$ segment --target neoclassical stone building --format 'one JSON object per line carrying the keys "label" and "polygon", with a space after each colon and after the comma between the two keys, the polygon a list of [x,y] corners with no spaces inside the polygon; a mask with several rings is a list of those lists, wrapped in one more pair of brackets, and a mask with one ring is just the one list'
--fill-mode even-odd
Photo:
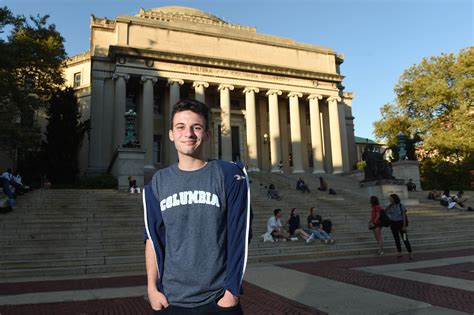
{"label": "neoclassical stone building", "polygon": [[344,58],[329,48],[300,43],[290,39],[257,33],[255,28],[228,23],[210,14],[188,7],[163,7],[149,10],[141,9],[136,16],[119,16],[115,19],[91,17],[90,51],[70,58],[65,73],[67,81],[76,88],[83,110],[83,118],[91,117],[90,141],[85,143],[81,163],[84,172],[93,173],[105,172],[112,162],[117,148],[123,144],[125,132],[125,112],[131,109],[137,113],[136,128],[140,147],[144,152],[144,171],[152,171],[176,162],[176,156],[167,135],[170,125],[170,109],[180,98],[196,98],[211,106],[211,139],[207,148],[210,157],[228,160],[243,160],[251,171],[279,171],[279,162],[283,161],[285,172],[339,173],[349,170],[356,161],[353,119],[351,108],[353,93],[343,92],[343,77],[339,71]]}

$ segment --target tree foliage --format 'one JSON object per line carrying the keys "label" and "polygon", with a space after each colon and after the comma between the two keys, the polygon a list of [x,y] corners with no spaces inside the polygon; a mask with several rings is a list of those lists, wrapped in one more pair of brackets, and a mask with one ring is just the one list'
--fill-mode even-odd
{"label": "tree foliage", "polygon": [[51,96],[56,89],[63,84],[62,67],[66,54],[63,44],[64,40],[56,29],[54,24],[48,24],[48,15],[26,18],[22,16],[15,16],[6,6],[0,9],[0,33],[7,27],[11,30],[6,39],[0,41],[0,95],[0,147],[4,148],[17,149],[24,152],[28,150],[32,150],[40,145],[41,131],[37,122],[40,111],[46,107]]}
{"label": "tree foliage", "polygon": [[58,89],[52,97],[50,101],[50,105],[47,111],[48,121],[46,132],[47,142],[44,144],[47,157],[47,173],[51,181],[55,184],[70,184],[76,181],[79,169],[78,154],[84,135],[88,130],[89,126],[88,121],[80,122],[80,115],[76,97],[72,88],[68,88],[63,90]]}
{"label": "tree foliage", "polygon": [[376,137],[387,141],[388,145],[397,143],[396,136],[400,131],[412,138],[419,137],[420,141],[418,147],[428,154],[434,153],[446,155],[461,154],[465,157],[474,150],[474,47],[469,47],[460,51],[458,55],[448,54],[423,59],[420,64],[412,66],[403,73],[395,87],[396,99],[395,103],[385,104],[381,109],[382,119],[374,123]]}
{"label": "tree foliage", "polygon": [[432,188],[443,189],[456,187],[467,189],[470,185],[469,172],[472,168],[474,161],[474,45],[460,51],[457,55],[447,54],[423,59],[420,64],[412,66],[403,73],[395,87],[396,99],[394,103],[385,104],[381,109],[382,119],[374,123],[376,138],[385,140],[390,147],[397,148],[397,135],[400,131],[409,137],[408,142],[416,148],[418,158],[421,159],[421,177],[425,188]]}

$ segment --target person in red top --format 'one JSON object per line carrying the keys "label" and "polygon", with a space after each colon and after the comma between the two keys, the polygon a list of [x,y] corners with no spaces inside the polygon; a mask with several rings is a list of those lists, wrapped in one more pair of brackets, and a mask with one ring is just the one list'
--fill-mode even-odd
{"label": "person in red top", "polygon": [[376,240],[378,244],[379,248],[377,255],[382,256],[383,254],[383,241],[382,237],[381,232],[382,227],[380,221],[380,215],[381,211],[383,211],[381,207],[380,206],[378,197],[374,196],[370,196],[371,212],[371,219],[369,223],[369,227],[373,232]]}

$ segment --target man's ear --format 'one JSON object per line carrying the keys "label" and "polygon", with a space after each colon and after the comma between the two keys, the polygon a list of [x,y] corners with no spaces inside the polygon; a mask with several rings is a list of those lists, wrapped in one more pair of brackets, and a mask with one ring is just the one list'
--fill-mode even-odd
{"label": "man's ear", "polygon": [[169,137],[170,141],[174,142],[174,137],[173,132],[170,128],[169,133]]}

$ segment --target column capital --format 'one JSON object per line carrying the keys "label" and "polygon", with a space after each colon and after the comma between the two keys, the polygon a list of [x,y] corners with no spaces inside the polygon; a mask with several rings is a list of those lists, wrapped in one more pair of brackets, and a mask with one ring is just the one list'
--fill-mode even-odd
{"label": "column capital", "polygon": [[156,83],[158,81],[157,77],[151,76],[141,76],[140,80],[141,80],[142,83],[144,83],[148,80],[149,80],[153,83]]}
{"label": "column capital", "polygon": [[298,92],[289,92],[288,94],[288,98],[297,97],[297,98],[301,98],[303,95],[302,93]]}
{"label": "column capital", "polygon": [[330,102],[335,101],[340,102],[341,100],[342,99],[338,96],[331,96],[329,97],[328,97],[327,101]]}
{"label": "column capital", "polygon": [[125,79],[125,80],[129,80],[130,79],[130,75],[129,74],[121,73],[114,73],[112,77],[115,80],[121,77]]}
{"label": "column capital", "polygon": [[200,81],[194,81],[192,86],[193,88],[200,87],[208,88],[209,87],[209,83],[208,82]]}
{"label": "column capital", "polygon": [[218,91],[224,90],[226,89],[230,90],[234,90],[234,86],[233,85],[225,84],[220,84],[218,87]]}
{"label": "column capital", "polygon": [[181,79],[169,78],[167,82],[168,85],[171,86],[174,84],[184,85],[182,84],[184,84],[184,80]]}
{"label": "column capital", "polygon": [[315,99],[320,100],[324,97],[323,96],[318,94],[311,94],[306,98],[309,100]]}
{"label": "column capital", "polygon": [[269,90],[266,92],[266,96],[269,96],[274,94],[278,95],[282,95],[282,91],[281,90],[277,90],[271,89],[273,90]]}
{"label": "column capital", "polygon": [[250,92],[259,93],[260,90],[258,88],[254,87],[245,87],[243,91],[243,94],[250,93]]}

